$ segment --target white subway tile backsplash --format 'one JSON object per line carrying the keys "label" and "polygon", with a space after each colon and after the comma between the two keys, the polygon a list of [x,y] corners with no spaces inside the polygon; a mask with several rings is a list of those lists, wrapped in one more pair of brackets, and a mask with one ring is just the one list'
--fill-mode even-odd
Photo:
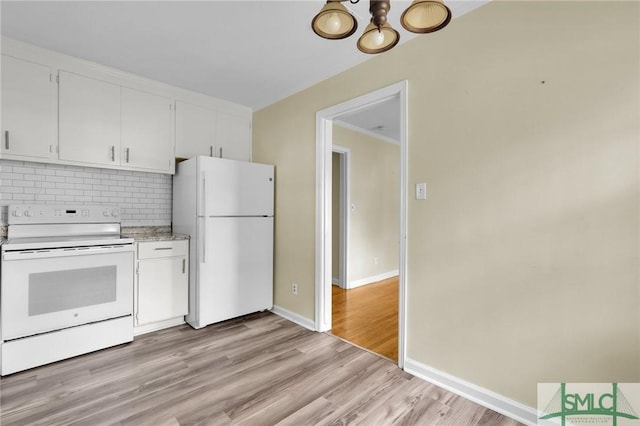
{"label": "white subway tile backsplash", "polygon": [[172,210],[172,175],[49,164],[43,164],[10,160],[0,160],[0,224],[7,225],[7,204],[29,202],[48,204],[57,204],[72,203],[102,205],[113,205],[121,208],[122,226],[170,226]]}

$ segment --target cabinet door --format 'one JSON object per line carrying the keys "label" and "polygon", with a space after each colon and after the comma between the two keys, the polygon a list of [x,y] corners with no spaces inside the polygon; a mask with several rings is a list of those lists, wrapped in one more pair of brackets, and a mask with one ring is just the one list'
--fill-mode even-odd
{"label": "cabinet door", "polygon": [[248,117],[237,116],[224,113],[218,113],[216,138],[217,148],[216,156],[224,158],[245,161],[250,161],[251,157],[251,142],[252,132],[250,120]]}
{"label": "cabinet door", "polygon": [[188,311],[188,271],[187,258],[183,256],[140,260],[138,264],[138,296],[137,325],[141,325],[165,320],[186,315]]}
{"label": "cabinet door", "polygon": [[171,108],[171,100],[164,97],[127,88],[121,88],[121,164],[139,169],[145,169],[150,171],[169,172],[174,173],[174,149],[172,133],[173,123],[173,112]]}
{"label": "cabinet door", "polygon": [[2,141],[0,151],[2,158],[33,159],[42,161],[55,154],[55,135],[52,90],[53,85],[51,71],[48,66],[22,60],[8,56],[2,55],[1,76]]}
{"label": "cabinet door", "polygon": [[120,87],[112,84],[60,70],[59,97],[59,159],[86,163],[111,165],[120,164]]}
{"label": "cabinet door", "polygon": [[176,103],[176,145],[175,156],[181,158],[189,158],[200,155],[213,156],[216,145],[216,112],[212,110],[178,101]]}

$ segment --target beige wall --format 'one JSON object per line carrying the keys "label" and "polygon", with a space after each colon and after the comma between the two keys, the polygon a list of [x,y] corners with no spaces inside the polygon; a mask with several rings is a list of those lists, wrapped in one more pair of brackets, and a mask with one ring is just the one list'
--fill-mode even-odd
{"label": "beige wall", "polygon": [[350,213],[349,252],[348,266],[350,282],[358,281],[373,282],[369,278],[398,270],[399,260],[399,180],[400,146],[335,125],[333,125],[333,144],[350,149],[351,165],[350,175],[351,203],[356,209]]}
{"label": "beige wall", "polygon": [[[418,38],[254,114],[254,160],[277,164],[275,303],[312,320],[314,316],[315,159],[315,112],[403,79],[409,81],[408,294],[408,354],[410,358],[534,407],[537,382],[640,381],[639,179],[640,79],[639,3],[628,2],[493,2],[452,22],[445,30]],[[420,202],[412,197],[413,183],[427,181],[428,200]],[[298,297],[288,295],[292,280],[300,284]]]}

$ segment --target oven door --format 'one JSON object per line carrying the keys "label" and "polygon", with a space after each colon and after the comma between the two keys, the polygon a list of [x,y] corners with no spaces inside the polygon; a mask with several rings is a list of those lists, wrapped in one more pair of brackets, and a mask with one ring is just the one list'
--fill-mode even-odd
{"label": "oven door", "polygon": [[74,326],[133,314],[133,245],[129,245],[21,251],[4,251],[2,259],[1,294],[2,340],[4,341]]}

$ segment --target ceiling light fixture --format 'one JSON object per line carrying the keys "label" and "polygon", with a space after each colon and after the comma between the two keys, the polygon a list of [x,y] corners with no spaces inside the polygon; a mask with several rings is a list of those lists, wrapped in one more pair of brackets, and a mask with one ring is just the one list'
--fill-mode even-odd
{"label": "ceiling light fixture", "polygon": [[[370,7],[371,21],[358,41],[357,46],[360,51],[370,54],[382,53],[391,49],[399,42],[400,34],[387,22],[387,15],[390,10],[390,0],[370,0]],[[401,14],[401,24],[408,31],[421,34],[433,32],[444,28],[451,20],[451,10],[445,5],[443,0],[413,0],[412,4]],[[327,0],[325,5],[312,21],[312,29],[318,35],[327,39],[343,39],[352,35],[357,30],[357,20],[341,3],[348,0]],[[359,3],[359,0],[349,0],[351,4]]]}

